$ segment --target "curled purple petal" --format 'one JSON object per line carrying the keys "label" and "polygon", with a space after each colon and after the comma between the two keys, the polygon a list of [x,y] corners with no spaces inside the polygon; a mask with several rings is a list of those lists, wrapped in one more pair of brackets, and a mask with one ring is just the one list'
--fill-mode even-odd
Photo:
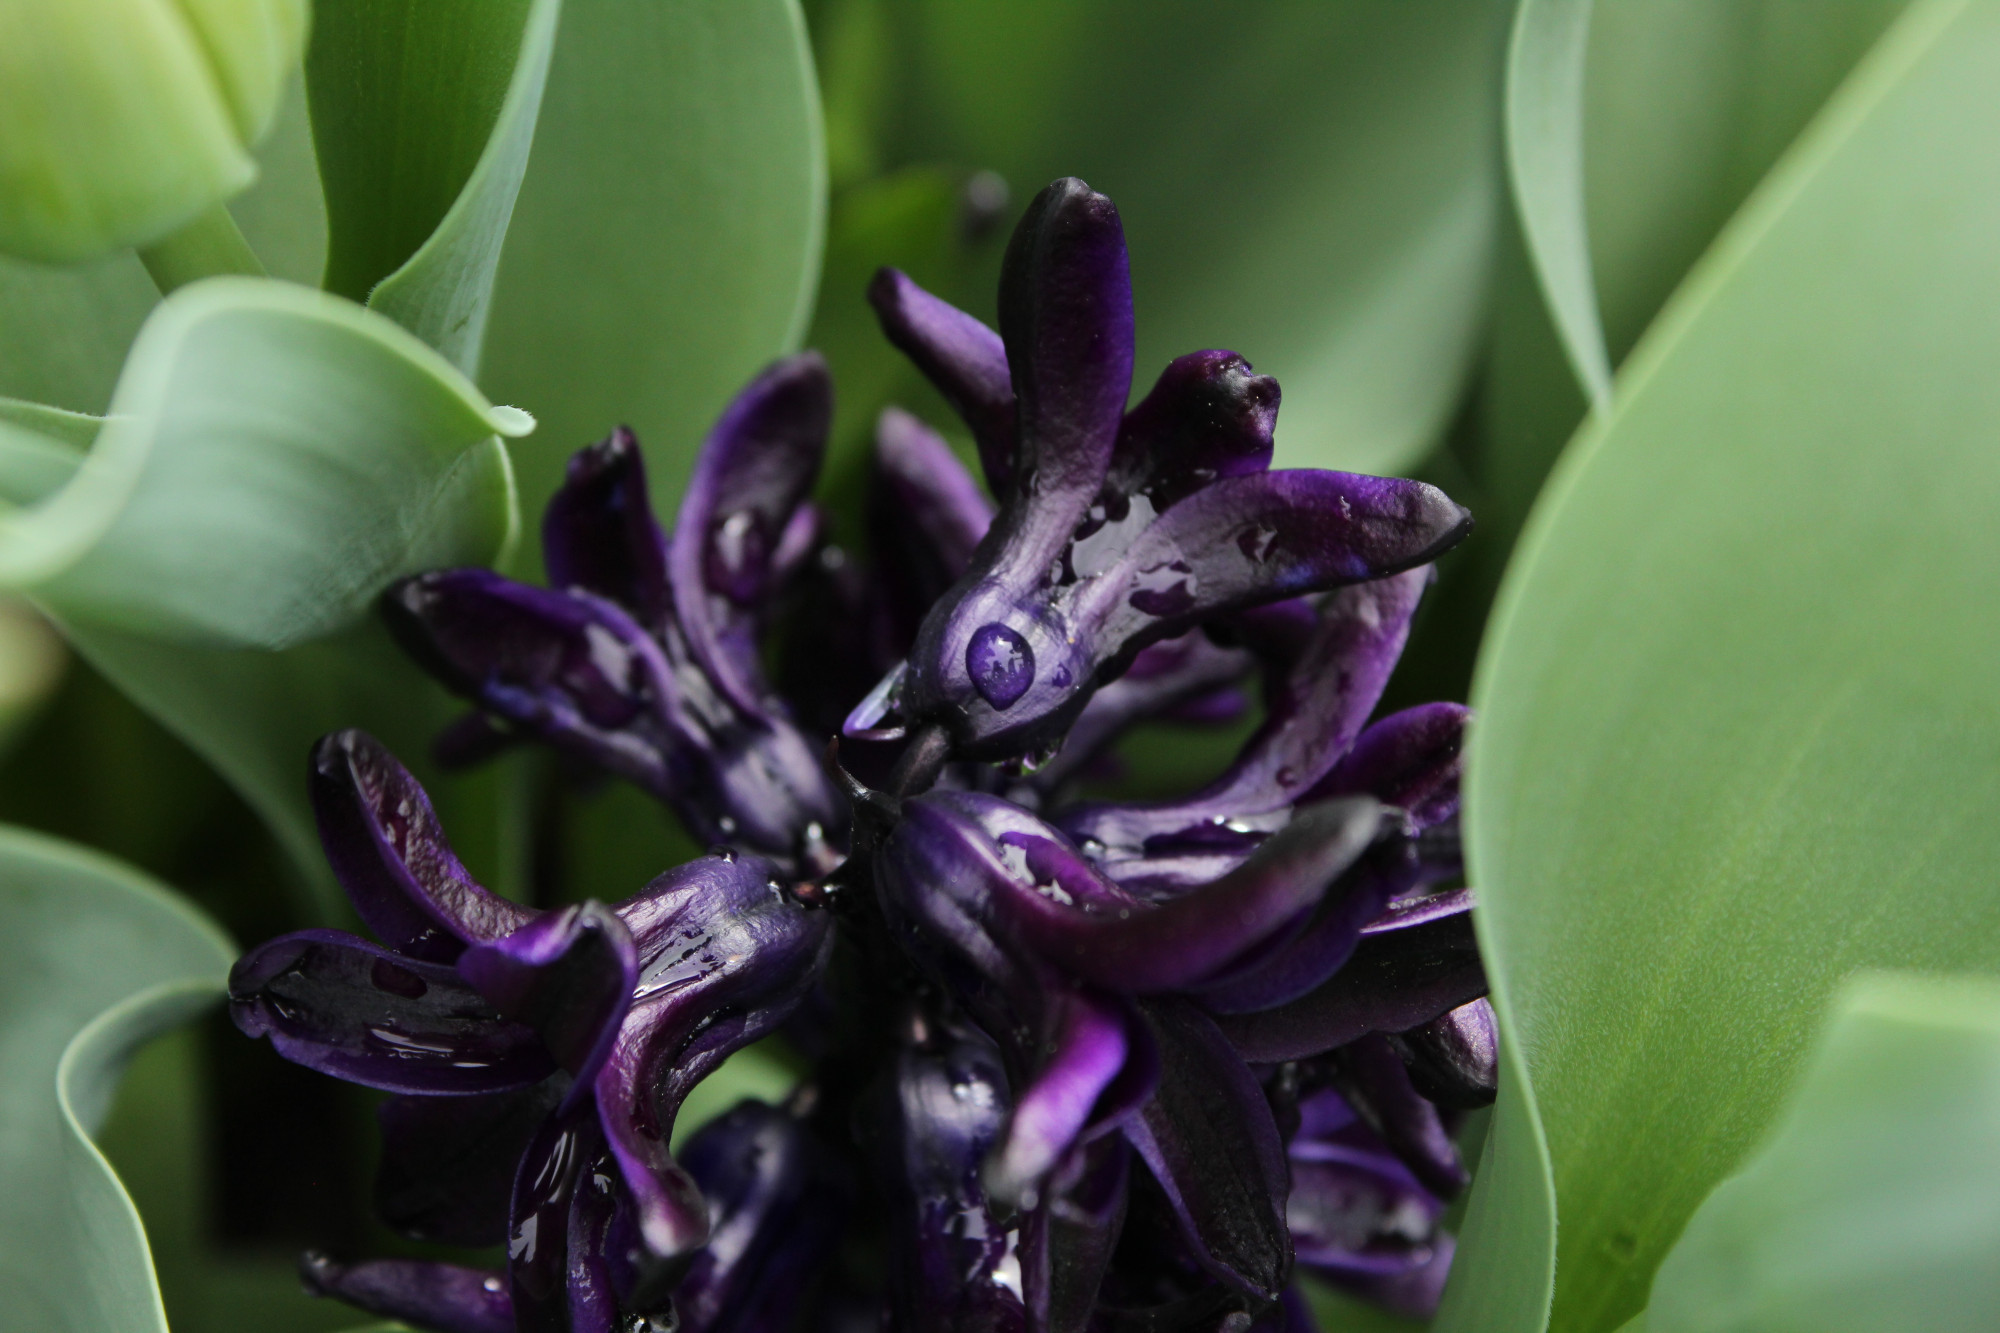
{"label": "curled purple petal", "polygon": [[1100,1097],[1126,1065],[1130,1044],[1123,1015],[1111,1006],[1094,1001],[1081,992],[1070,992],[1058,1002],[1060,1011],[1048,1056],[1032,1083],[1021,1090],[1007,1123],[1005,1136],[986,1170],[987,1189],[998,1199],[1011,1202],[1033,1200],[1036,1186],[1089,1125]]}
{"label": "curled purple petal", "polygon": [[413,1239],[469,1246],[495,1245],[505,1240],[514,1170],[534,1133],[561,1100],[566,1080],[556,1077],[522,1090],[474,1097],[397,1096],[386,1099],[376,1110],[383,1141],[374,1190],[375,1211],[396,1231]]}
{"label": "curled purple petal", "polygon": [[284,1058],[344,1080],[391,1092],[461,1096],[527,1087],[554,1073],[555,1063],[531,1027],[507,1020],[449,966],[402,956],[341,931],[318,929],[279,937],[245,955],[232,969],[229,983],[231,1016],[237,1027],[251,1037],[266,1036]]}
{"label": "curled purple petal", "polygon": [[625,1204],[616,1171],[599,1135],[586,1134],[588,1158],[580,1162],[570,1198],[565,1227],[564,1279],[568,1320],[566,1333],[627,1333],[646,1316],[670,1314],[670,1298],[665,1290],[649,1291],[635,1289],[633,1269],[618,1233]]}
{"label": "curled purple petal", "polygon": [[1492,1104],[1497,1094],[1498,1038],[1496,1017],[1488,1000],[1481,998],[1452,1010],[1420,1026],[1388,1036],[1389,1043],[1403,1061],[1418,1092],[1431,1102],[1448,1109],[1467,1110]]}
{"label": "curled purple petal", "polygon": [[646,625],[659,625],[670,610],[672,592],[668,584],[666,540],[652,510],[640,446],[630,429],[621,426],[602,442],[579,451],[568,461],[564,484],[549,501],[542,523],[544,559],[553,589],[581,588],[626,607]]}
{"label": "curled purple petal", "polygon": [[365,923],[393,948],[414,958],[450,962],[467,944],[495,938],[520,928],[533,918],[534,912],[488,892],[472,879],[454,853],[422,787],[382,745],[362,731],[348,730],[325,736],[312,751],[308,787],[327,860]]}
{"label": "curled purple petal", "polygon": [[617,915],[594,901],[546,914],[507,937],[470,948],[458,960],[458,971],[506,1017],[532,1026],[553,1056],[578,1082],[572,1098],[584,1095],[611,1048],[630,1005],[638,974],[638,955],[631,935]]}
{"label": "curled purple petal", "polygon": [[815,353],[803,353],[775,363],[735,397],[710,434],[699,455],[669,545],[668,566],[677,623],[707,678],[739,709],[753,715],[763,712],[765,694],[745,613],[767,595],[785,533],[818,474],[831,421],[832,385],[823,360]]}
{"label": "curled purple petal", "polygon": [[867,294],[888,340],[913,362],[972,430],[988,485],[995,495],[1005,495],[1011,488],[1016,425],[1015,393],[1001,336],[975,318],[933,296],[895,268],[883,268],[874,277]]}
{"label": "curled purple petal", "polygon": [[1124,1131],[1162,1188],[1198,1261],[1221,1282],[1264,1301],[1276,1299],[1289,1276],[1293,1245],[1282,1214],[1289,1183],[1284,1148],[1262,1087],[1209,1019],[1187,1001],[1160,999],[1143,1002],[1160,1050],[1161,1074],[1158,1093]]}
{"label": "curled purple petal", "polygon": [[1051,1333],[1085,1333],[1097,1306],[1099,1293],[1122,1232],[1128,1204],[1131,1149],[1123,1135],[1107,1135],[1075,1146],[1047,1183],[1042,1204],[1023,1220],[1018,1247],[1024,1298],[1034,1328]]}
{"label": "curled purple petal", "polygon": [[372,1314],[445,1333],[516,1333],[516,1322],[506,1280],[497,1272],[445,1263],[408,1260],[377,1260],[351,1264],[338,1263],[318,1252],[308,1252],[300,1260],[300,1276],[308,1294],[333,1298]]}
{"label": "curled purple petal", "polygon": [[1217,1016],[1218,1024],[1247,1060],[1265,1064],[1305,1058],[1342,1046],[1372,1032],[1404,1032],[1485,994],[1488,986],[1470,921],[1470,893],[1462,892],[1400,902],[1365,932],[1352,957],[1324,984],[1293,1002],[1262,1012]]}
{"label": "curled purple petal", "polygon": [[518,1328],[524,1333],[568,1333],[569,1216],[578,1185],[599,1141],[588,1116],[556,1116],[543,1121],[520,1162],[511,1198],[508,1242],[509,1288]]}
{"label": "curled purple petal", "polygon": [[911,414],[892,407],[883,411],[877,423],[874,462],[878,486],[872,497],[871,528],[888,559],[885,573],[910,580],[909,595],[921,612],[963,574],[994,519],[994,507],[963,468],[944,439]]}
{"label": "curled purple petal", "polygon": [[1188,353],[1171,362],[1146,397],[1124,416],[1107,479],[1107,490],[1118,495],[1146,494],[1155,510],[1163,510],[1215,480],[1266,471],[1270,463],[1281,392],[1275,378],[1255,374],[1243,357],[1224,349]]}
{"label": "curled purple petal", "polygon": [[1348,752],[1314,788],[1308,799],[1364,792],[1408,812],[1417,830],[1451,820],[1457,813],[1465,731],[1471,717],[1470,709],[1454,703],[1432,703],[1407,709],[1377,721],[1362,732]]}
{"label": "curled purple petal", "polygon": [[1327,1060],[1336,1084],[1350,1105],[1431,1192],[1447,1199],[1457,1196],[1469,1179],[1451,1137],[1442,1122],[1437,1108],[1416,1090],[1403,1063],[1382,1034],[1369,1034],[1331,1053]]}

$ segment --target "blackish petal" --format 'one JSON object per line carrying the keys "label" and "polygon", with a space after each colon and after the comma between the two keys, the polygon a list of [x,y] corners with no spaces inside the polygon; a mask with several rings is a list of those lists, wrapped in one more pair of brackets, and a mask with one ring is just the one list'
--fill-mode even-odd
{"label": "blackish petal", "polygon": [[1293,1245],[1283,1217],[1289,1177],[1283,1145],[1261,1086],[1213,1023],[1188,1002],[1164,999],[1144,1002],[1160,1050],[1161,1078],[1157,1094],[1125,1132],[1162,1187],[1198,1260],[1219,1280],[1260,1300],[1276,1299],[1289,1276]]}
{"label": "blackish petal", "polygon": [[229,978],[231,1017],[248,1036],[267,1036],[284,1058],[344,1080],[392,1092],[437,1095],[469,1095],[527,1087],[554,1072],[554,1060],[529,1026],[505,1019],[450,966],[405,957],[340,931],[320,929],[283,936],[250,952],[235,965]]}
{"label": "blackish petal", "polygon": [[1487,985],[1470,919],[1471,895],[1464,891],[1398,903],[1366,931],[1350,960],[1326,983],[1292,1003],[1259,1013],[1221,1016],[1217,1021],[1246,1059],[1260,1063],[1273,1063],[1321,1054],[1372,1032],[1404,1032],[1485,994]]}
{"label": "blackish petal", "polygon": [[668,1315],[672,1300],[666,1292],[634,1292],[629,1256],[623,1253],[619,1231],[625,1200],[615,1167],[598,1134],[587,1134],[589,1157],[581,1163],[570,1198],[565,1230],[565,1297],[568,1314],[567,1333],[628,1333],[644,1324],[630,1315]]}
{"label": "blackish petal", "polygon": [[1334,1051],[1328,1060],[1335,1082],[1348,1102],[1427,1189],[1444,1198],[1454,1198],[1469,1178],[1435,1105],[1417,1092],[1401,1059],[1381,1034],[1370,1034]]}
{"label": "blackish petal", "polygon": [[823,360],[815,353],[803,353],[775,363],[735,397],[713,429],[699,455],[669,543],[669,571],[676,617],[695,661],[736,708],[755,716],[765,711],[764,690],[750,631],[758,605],[772,592],[776,558],[795,513],[810,493],[825,451],[832,410],[832,386]]}
{"label": "blackish petal", "polygon": [[333,1298],[375,1315],[446,1333],[515,1333],[516,1323],[506,1280],[497,1272],[444,1263],[404,1260],[378,1260],[344,1265],[314,1251],[301,1257],[300,1278],[311,1295]]}
{"label": "blackish petal", "polygon": [[1188,353],[1170,363],[1150,392],[1123,419],[1107,481],[1107,492],[1120,495],[1146,493],[1156,511],[1165,509],[1215,480],[1265,471],[1272,457],[1273,435],[1281,394],[1275,378],[1256,374],[1242,357],[1225,349]]}
{"label": "blackish petal", "polygon": [[1492,1104],[1497,1094],[1497,1024],[1490,1003],[1482,997],[1415,1028],[1388,1036],[1391,1045],[1404,1062],[1418,1091],[1431,1102],[1449,1109],[1468,1110]]}
{"label": "blackish petal", "polygon": [[568,1307],[569,1217],[577,1187],[601,1142],[589,1115],[554,1116],[542,1123],[521,1160],[511,1198],[508,1242],[510,1291],[519,1333],[569,1333]]}
{"label": "blackish petal", "polygon": [[1433,703],[1410,708],[1381,719],[1363,731],[1350,750],[1309,795],[1309,799],[1364,792],[1407,811],[1417,830],[1447,821],[1457,814],[1465,732],[1472,711],[1455,703]]}
{"label": "blackish petal", "polygon": [[1426,564],[1458,542],[1471,529],[1470,515],[1435,488],[1420,482],[1311,470],[1295,470],[1240,476],[1215,482],[1166,511],[1142,531],[1087,595],[1076,616],[1077,631],[1089,637],[1095,658],[1101,663],[1212,616],[1321,589],[1375,580]]}
{"label": "blackish petal", "polygon": [[560,1102],[568,1080],[557,1077],[518,1091],[473,1097],[398,1096],[386,1099],[376,1109],[383,1142],[374,1189],[375,1210],[392,1228],[414,1239],[467,1246],[495,1245],[505,1240],[512,1185],[517,1165],[535,1131]]}
{"label": "blackish petal", "polygon": [[423,575],[394,585],[383,601],[385,616],[400,640],[444,685],[505,720],[664,797],[677,786],[670,764],[671,741],[661,717],[678,691],[658,643],[619,606],[591,594],[556,592],[519,583],[486,570],[464,569]]}
{"label": "blackish petal", "polygon": [[[1188,851],[1232,846],[1224,834],[1244,834],[1232,844],[1243,855],[1282,818],[1259,821],[1300,801],[1355,743],[1400,658],[1414,612],[1430,578],[1427,568],[1340,589],[1322,600],[1305,634],[1284,646],[1285,668],[1273,672],[1266,685],[1266,720],[1225,773],[1203,790],[1176,802],[1087,804],[1054,818],[1115,880],[1136,885],[1161,880]],[[1265,614],[1256,622],[1282,621],[1288,639],[1300,633],[1296,613]],[[1351,795],[1367,789],[1350,789],[1336,794]]]}
{"label": "blackish petal", "polygon": [[867,293],[889,341],[909,358],[968,425],[976,441],[988,485],[994,495],[1010,493],[1016,424],[1015,394],[1001,337],[980,321],[925,291],[899,270],[884,267],[874,278]]}
{"label": "blackish petal", "polygon": [[832,1162],[797,1116],[759,1102],[746,1100],[701,1128],[685,1143],[680,1159],[701,1190],[714,1220],[709,1242],[698,1252],[672,1298],[683,1333],[780,1333],[793,1326],[821,1268],[829,1261],[851,1199]]}
{"label": "blackish petal", "polygon": [[638,955],[631,934],[617,915],[594,901],[546,914],[508,937],[469,948],[458,962],[458,972],[508,1018],[532,1026],[555,1059],[577,1080],[571,1099],[587,1095],[589,1084],[608,1056],[629,1007],[638,978]]}
{"label": "blackish petal", "polygon": [[1043,1204],[1023,1219],[1018,1246],[1024,1298],[1034,1328],[1045,1333],[1086,1333],[1123,1227],[1128,1202],[1131,1149],[1123,1135],[1108,1135],[1077,1146],[1045,1186]]}
{"label": "blackish petal", "polygon": [[[1018,406],[1018,448],[1013,489],[1003,493],[1003,524],[1012,524],[1009,540],[990,572],[1009,587],[1041,573],[1068,539],[1102,486],[1130,390],[1133,356],[1132,294],[1122,226],[1113,202],[1073,177],[1047,185],[1030,203],[1007,246],[1000,283],[999,320]],[[1006,503],[1007,495],[1019,495],[1022,504]]]}
{"label": "blackish petal", "polygon": [[659,625],[672,605],[667,575],[666,540],[651,507],[641,449],[631,430],[621,426],[603,441],[579,451],[568,461],[564,485],[551,497],[542,522],[543,553],[550,583],[556,589],[581,588],[620,604],[649,626]]}
{"label": "blackish petal", "polygon": [[324,737],[313,749],[309,771],[309,789],[322,844],[331,867],[364,922],[394,950],[419,958],[449,962],[468,944],[492,939],[520,928],[533,918],[534,912],[492,894],[473,881],[453,851],[421,785],[381,744],[360,730],[346,730]]}

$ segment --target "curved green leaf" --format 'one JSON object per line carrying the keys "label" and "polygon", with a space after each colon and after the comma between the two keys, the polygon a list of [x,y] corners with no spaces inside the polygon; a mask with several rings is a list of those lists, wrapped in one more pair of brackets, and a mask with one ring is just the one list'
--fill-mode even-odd
{"label": "curved green leaf", "polygon": [[[1659,1258],[1702,1199],[1766,1127],[1830,986],[1857,965],[2000,970],[2000,905],[1989,876],[2000,852],[2000,729],[1990,702],[2000,649],[1980,609],[2000,604],[2000,555],[1991,516],[2000,505],[2000,399],[1991,392],[2000,288],[2000,177],[1980,170],[2000,106],[2000,3],[1924,0],[1878,46],[1709,255],[1627,369],[1610,417],[1587,427],[1541,501],[1507,579],[1473,692],[1481,716],[1468,773],[1468,839],[1493,983],[1543,1121],[1561,1218],[1552,1326],[1597,1333],[1636,1311]],[[1496,1199],[1465,1248],[1494,1244],[1515,1205]]]}
{"label": "curved green leaf", "polygon": [[[1534,1101],[1534,1094],[1511,1042],[1502,1048],[1500,1089],[1492,1124],[1475,1174],[1460,1243],[1434,1328],[1440,1333],[1499,1333],[1545,1327],[1553,1289],[1556,1254],[1557,1203],[1550,1173],[1549,1154]],[[1505,1010],[1505,995],[1497,987],[1493,998],[1497,1009]]]}
{"label": "curved green leaf", "polygon": [[306,65],[330,225],[325,287],[393,317],[469,372],[478,364],[496,268],[533,141],[561,7],[560,0],[364,0],[323,10]]}
{"label": "curved green leaf", "polygon": [[508,232],[488,330],[481,382],[503,400],[528,404],[545,425],[535,445],[516,450],[524,503],[534,513],[554,488],[567,454],[625,421],[654,453],[653,483],[662,502],[677,494],[698,442],[728,399],[767,361],[795,346],[809,318],[824,226],[825,180],[817,92],[796,0],[595,0],[564,12],[527,176]]}
{"label": "curved green leaf", "polygon": [[140,260],[129,252],[61,270],[0,257],[0,395],[42,402],[77,411],[101,413],[108,404],[126,352],[159,296]]}
{"label": "curved green leaf", "polygon": [[1505,136],[1509,176],[1525,237],[1569,362],[1592,403],[1603,405],[1610,395],[1611,371],[1598,312],[1585,217],[1583,127],[1585,54],[1591,24],[1592,0],[1523,0],[1516,13],[1509,49],[1506,82]]}
{"label": "curved green leaf", "polygon": [[1773,1134],[1740,1174],[1720,1185],[1695,1214],[1655,1279],[1645,1326],[1653,1333],[1955,1333],[1988,1325],[2000,1306],[2000,985],[1989,979],[1872,975],[1846,986]]}
{"label": "curved green leaf", "polygon": [[281,647],[320,635],[356,617],[387,578],[409,569],[491,559],[507,545],[515,519],[509,467],[495,434],[521,434],[532,426],[524,413],[491,406],[448,364],[397,326],[348,303],[277,282],[230,279],[198,284],[162,303],[137,340],[105,423],[71,479],[45,497],[25,493],[21,476],[0,479],[21,507],[0,515],[0,583],[35,595],[70,620],[104,623],[195,643]]}
{"label": "curved green leaf", "polygon": [[1053,177],[1078,174],[1117,200],[1131,244],[1142,390],[1170,357],[1201,347],[1234,347],[1285,387],[1278,446],[1282,463],[1391,471],[1412,465],[1434,443],[1459,400],[1481,323],[1500,194],[1497,146],[1498,76],[1507,5],[1491,2],[1420,6],[1306,0],[1257,6],[1219,22],[1212,5],[1135,0],[1027,4],[1014,0],[916,6],[919,98],[904,156],[1000,170],[1022,201]]}
{"label": "curved green leaf", "polygon": [[179,898],[121,864],[74,846],[12,828],[0,828],[0,1064],[8,1073],[0,1083],[0,1287],[9,1297],[0,1324],[21,1329],[167,1330],[143,1229],[129,1199],[89,1137],[106,1113],[124,1059],[150,1035],[181,1022],[219,997],[234,948],[220,932]]}

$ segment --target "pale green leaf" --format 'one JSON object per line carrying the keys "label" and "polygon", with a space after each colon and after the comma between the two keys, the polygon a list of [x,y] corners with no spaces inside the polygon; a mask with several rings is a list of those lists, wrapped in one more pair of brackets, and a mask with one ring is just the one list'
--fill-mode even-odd
{"label": "pale green leaf", "polygon": [[[1458,1250],[1434,1327],[1441,1333],[1497,1333],[1541,1328],[1546,1322],[1552,1293],[1556,1253],[1557,1203],[1550,1177],[1549,1157],[1531,1087],[1522,1072],[1518,1055],[1510,1040],[1502,1046],[1500,1088],[1493,1119],[1475,1174]],[[1495,991],[1495,1008],[1505,1012],[1505,996]]]}
{"label": "pale green leaf", "polygon": [[128,347],[159,297],[152,281],[136,256],[128,252],[72,267],[52,268],[0,257],[0,395],[51,404],[71,410],[101,414],[107,407]]}
{"label": "pale green leaf", "polygon": [[393,317],[470,372],[478,362],[497,264],[533,140],[562,4],[555,0],[357,0],[322,13],[307,65],[321,170],[327,194],[330,234],[326,287]]}
{"label": "pale green leaf", "polygon": [[90,1138],[109,1106],[124,1059],[149,1036],[176,1024],[217,1000],[234,950],[227,939],[179,898],[123,865],[84,849],[14,829],[0,829],[0,1061],[8,1075],[0,1084],[0,1291],[0,1329],[41,1332],[115,1329],[122,1333],[165,1333],[166,1325],[139,1216]]}
{"label": "pale green leaf", "polygon": [[520,434],[532,424],[518,411],[492,407],[447,363],[392,323],[348,303],[275,281],[220,279],[185,289],[159,307],[135,344],[105,424],[71,480],[36,503],[0,515],[0,580],[45,602],[69,620],[109,624],[193,643],[281,647],[320,635],[359,616],[385,581],[401,571],[491,559],[507,545],[514,520],[510,472],[496,433]]}
{"label": "pale green leaf", "polygon": [[1233,347],[1284,387],[1278,442],[1280,464],[1394,471],[1414,464],[1436,440],[1460,398],[1481,323],[1499,198],[1498,75],[1507,6],[1478,0],[1443,6],[1301,0],[1256,6],[1218,22],[1212,4],[1142,0],[987,1],[917,6],[916,50],[922,79],[905,155],[999,170],[1016,190],[1015,210],[1053,177],[1079,175],[1117,201],[1131,247],[1141,393],[1170,358],[1198,348]]}
{"label": "pale green leaf", "polygon": [[810,313],[823,230],[825,181],[817,96],[803,26],[794,0],[601,0],[570,6],[563,15],[531,161],[506,241],[486,339],[482,384],[500,399],[529,406],[544,425],[534,444],[515,447],[524,505],[538,514],[569,454],[624,421],[648,446],[657,498],[676,496],[700,440],[725,403],[764,363],[795,346]]}
{"label": "pale green leaf", "polygon": [[1989,1325],[2000,1308],[2000,985],[1987,978],[1928,978],[1889,974],[1861,977],[1846,987],[1773,1133],[1740,1174],[1720,1185],[1698,1210],[1655,1278],[1646,1326],[1653,1333],[1959,1333]]}
{"label": "pale green leaf", "polygon": [[[1990,702],[2000,645],[1981,609],[2000,604],[2000,557],[1991,516],[2000,505],[2000,405],[1990,368],[2000,351],[2000,176],[1981,170],[2000,109],[2000,3],[1924,0],[1879,44],[1707,256],[1624,372],[1612,410],[1570,449],[1523,538],[1481,660],[1467,798],[1468,839],[1491,978],[1541,1116],[1561,1215],[1552,1326],[1599,1333],[1636,1312],[1659,1259],[1694,1209],[1767,1127],[1830,987],[1857,965],[1999,970],[2000,726]],[[1504,1219],[1533,1203],[1499,1198],[1466,1232],[1464,1253],[1503,1243]]]}

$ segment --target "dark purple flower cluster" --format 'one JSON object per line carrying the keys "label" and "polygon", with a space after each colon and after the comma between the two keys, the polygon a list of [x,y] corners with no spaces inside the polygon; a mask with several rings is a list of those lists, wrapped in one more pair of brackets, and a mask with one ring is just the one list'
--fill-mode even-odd
{"label": "dark purple flower cluster", "polygon": [[[329,860],[379,945],[336,930],[301,931],[253,950],[231,977],[235,1021],[294,1061],[387,1092],[377,1204],[391,1225],[421,1240],[508,1247],[505,1269],[307,1256],[308,1285],[374,1312],[452,1333],[528,1330],[1294,1330],[1314,1327],[1293,1275],[1304,1271],[1409,1315],[1434,1308],[1452,1253],[1439,1217],[1465,1182],[1453,1125],[1494,1094],[1495,1038],[1456,843],[1463,707],[1431,704],[1371,720],[1438,555],[1468,531],[1466,512],[1426,484],[1330,472],[1269,470],[1279,386],[1227,351],[1179,357],[1131,409],[1132,311],[1122,230],[1110,201],[1067,179],[1034,199],[1005,256],[998,334],[887,270],[870,292],[886,331],[965,417],[992,501],[921,422],[892,410],[880,422],[867,565],[829,545],[809,496],[825,447],[831,388],[816,356],[782,361],[739,395],[707,442],[671,535],[654,522],[636,441],[624,431],[576,456],[543,524],[549,589],[465,569],[405,581],[384,602],[400,638],[477,710],[440,741],[451,761],[537,738],[643,786],[719,851],[662,875],[629,900],[536,911],[490,895],[467,876],[411,775],[360,732],[329,736],[314,753],[311,787]],[[1134,722],[1236,716],[1256,680],[1265,718],[1226,772],[1184,800],[1078,803],[1071,793]],[[668,1150],[687,1092],[735,1050],[777,1031],[811,1066],[786,1106],[746,1102]]]}

